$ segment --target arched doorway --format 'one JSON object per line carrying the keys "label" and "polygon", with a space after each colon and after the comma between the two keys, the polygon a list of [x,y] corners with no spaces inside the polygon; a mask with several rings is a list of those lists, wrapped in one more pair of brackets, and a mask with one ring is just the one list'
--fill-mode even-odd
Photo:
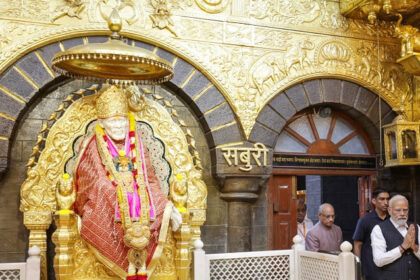
{"label": "arched doorway", "polygon": [[327,202],[332,204],[336,209],[336,224],[342,228],[344,239],[350,241],[356,225],[358,218],[369,210],[367,202],[375,181],[375,175],[376,161],[374,148],[368,136],[359,124],[340,109],[326,105],[317,106],[304,110],[292,117],[285,125],[280,133],[274,146],[273,165],[273,173],[269,185],[269,205],[273,205],[272,218],[273,225],[272,236],[272,249],[281,249],[290,247],[297,228],[295,200],[299,198],[305,200],[308,209],[307,214],[310,219],[317,223],[317,212],[320,204]]}

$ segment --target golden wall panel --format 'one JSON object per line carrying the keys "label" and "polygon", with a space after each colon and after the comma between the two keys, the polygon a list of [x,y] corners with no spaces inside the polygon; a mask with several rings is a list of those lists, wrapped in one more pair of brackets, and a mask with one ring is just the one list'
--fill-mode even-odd
{"label": "golden wall panel", "polygon": [[[338,1],[312,0],[293,1],[283,0],[180,0],[157,1],[123,0],[119,10],[125,19],[122,32],[125,36],[155,44],[172,52],[189,61],[207,76],[219,88],[235,111],[246,135],[249,136],[259,112],[278,93],[300,81],[320,77],[334,77],[353,81],[366,87],[381,95],[383,99],[395,109],[402,105],[400,96],[407,91],[407,81],[411,77],[395,62],[399,54],[399,41],[393,37],[393,25],[384,21],[374,27],[362,21],[346,18],[341,15]],[[117,1],[113,0],[66,0],[42,1],[36,0],[0,1],[0,45],[2,49],[0,56],[0,71],[4,71],[11,64],[26,53],[49,43],[72,37],[108,34],[107,28],[101,14],[108,14]]]}

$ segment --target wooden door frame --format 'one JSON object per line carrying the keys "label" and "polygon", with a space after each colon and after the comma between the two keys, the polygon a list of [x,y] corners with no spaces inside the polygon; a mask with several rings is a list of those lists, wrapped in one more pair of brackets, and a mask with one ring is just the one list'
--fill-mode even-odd
{"label": "wooden door frame", "polygon": [[272,180],[275,175],[293,176],[312,175],[321,175],[352,176],[370,176],[374,182],[375,181],[376,175],[376,170],[368,170],[370,171],[362,170],[352,170],[334,169],[324,170],[326,169],[292,168],[273,168],[273,171],[269,179],[268,183],[267,194],[267,208],[268,236],[268,242],[269,250],[272,250],[274,246],[273,236],[274,232],[273,225],[273,198],[271,197],[272,189]]}

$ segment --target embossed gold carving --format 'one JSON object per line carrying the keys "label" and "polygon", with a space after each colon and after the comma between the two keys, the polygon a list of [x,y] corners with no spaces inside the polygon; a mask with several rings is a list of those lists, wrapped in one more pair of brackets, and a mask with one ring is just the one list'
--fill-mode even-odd
{"label": "embossed gold carving", "polygon": [[343,66],[347,67],[351,67],[351,63],[350,60],[352,56],[352,50],[342,42],[327,41],[326,43],[322,44],[319,48],[318,61],[321,65],[335,67]]}
{"label": "embossed gold carving", "polygon": [[230,4],[231,0],[195,0],[196,4],[203,10],[209,13],[219,13],[225,10],[229,4]]}
{"label": "embossed gold carving", "polygon": [[112,1],[108,0],[100,0],[97,4],[97,8],[99,11],[102,18],[106,21],[108,21],[108,15],[111,13],[106,13],[104,10],[104,6],[111,6],[114,8],[115,6],[119,13],[119,14],[124,15],[129,11],[131,12],[131,16],[127,17],[128,16],[123,16],[123,20],[124,20],[130,25],[135,23],[139,18],[139,10],[134,0],[121,0],[116,2],[115,5],[112,5]]}
{"label": "embossed gold carving", "polygon": [[12,19],[20,18],[23,19],[32,19],[35,17],[42,17],[48,19],[49,13],[49,9],[50,1],[26,0],[24,1],[1,1],[3,2],[0,8],[0,17],[4,17]]}
{"label": "embossed gold carving", "polygon": [[62,6],[57,7],[54,12],[53,17],[51,20],[52,24],[53,23],[57,20],[65,16],[71,17],[75,17],[79,19],[81,19],[81,15],[80,14],[84,11],[85,7],[85,5],[82,0],[66,0],[66,3]]}
{"label": "embossed gold carving", "polygon": [[275,1],[255,0],[251,0],[251,17],[258,19],[267,19],[272,22],[276,22],[284,24],[298,24],[304,22],[311,22],[320,16],[320,11],[321,9],[318,1],[307,0],[297,1]]}
{"label": "embossed gold carving", "polygon": [[326,28],[329,28],[343,30],[347,30],[350,26],[350,24],[348,20],[346,20],[334,6],[330,5],[329,6],[327,1],[322,1],[321,3],[322,7],[321,12],[320,25]]}
{"label": "embossed gold carving", "polygon": [[400,13],[399,15],[399,19],[395,28],[395,31],[397,35],[401,40],[401,57],[404,57],[408,55],[412,55],[415,52],[420,52],[420,30],[410,25],[401,25],[402,19],[403,19]]}
{"label": "embossed gold carving", "polygon": [[152,5],[154,9],[154,12],[150,15],[150,19],[151,19],[153,23],[153,27],[156,27],[160,29],[166,29],[172,33],[173,35],[178,36],[176,31],[174,27],[174,23],[171,17],[171,13],[170,13],[168,5],[167,0],[150,0]]}
{"label": "embossed gold carving", "polygon": [[[362,60],[364,55],[357,52],[362,41],[366,45],[372,45],[378,34],[382,48],[380,52],[381,72],[386,72],[388,66],[395,68],[392,64],[398,57],[396,51],[397,39],[392,39],[395,24],[381,21],[372,26],[361,20],[339,16],[339,2],[321,0],[285,1],[271,0],[267,1],[253,0],[245,7],[240,15],[240,22],[231,20],[228,16],[229,7],[235,4],[230,1],[225,10],[212,14],[199,6],[198,2],[219,6],[228,1],[217,0],[183,1],[166,0],[166,10],[170,12],[170,20],[176,23],[176,37],[157,27],[153,27],[152,16],[157,12],[151,1],[127,0],[121,2],[124,7],[121,12],[131,23],[125,30],[124,35],[164,47],[192,63],[201,71],[207,75],[227,99],[238,117],[246,136],[249,136],[259,112],[272,97],[291,85],[309,78],[334,76],[350,80],[372,89],[393,107],[400,107],[398,95],[406,89],[404,84],[405,74],[400,72],[393,87],[377,78],[366,80],[364,74],[355,73],[353,66],[364,64]],[[0,17],[5,18],[10,15],[17,19],[34,20],[33,25],[23,21],[2,20],[0,27],[4,30],[0,36],[0,45],[2,49],[0,56],[0,70],[4,69],[27,52],[49,43],[76,36],[99,35],[107,34],[107,30],[100,15],[100,9],[107,13],[118,2],[114,0],[98,0],[82,1],[87,6],[80,14],[81,18],[64,16],[51,25],[52,15],[45,12],[69,5],[64,0],[56,1],[42,1],[26,0],[22,2],[9,2],[0,9]],[[276,74],[270,75],[269,71],[275,72],[277,66],[270,66],[270,61],[263,62],[272,52],[277,63],[283,63],[285,52],[300,42],[309,39],[314,45],[314,49],[302,53],[305,58],[294,57],[290,60],[306,61],[302,69],[296,70],[302,63],[295,63],[286,78],[277,78]],[[344,53],[333,55],[334,49],[324,49],[323,57],[313,53],[328,41],[341,42],[339,53],[345,51],[343,45],[349,47],[352,58],[346,62],[350,66],[343,69],[328,65],[330,61],[346,60]],[[260,77],[250,70],[252,66],[259,63],[267,65]],[[377,60],[377,52],[370,54],[372,61]],[[393,1],[393,9],[399,5],[402,1]],[[369,69],[378,68],[375,61]],[[170,25],[168,20],[167,26],[175,30],[175,25]],[[226,20],[221,21],[218,16],[226,16]],[[185,14],[195,14],[195,19]]]}

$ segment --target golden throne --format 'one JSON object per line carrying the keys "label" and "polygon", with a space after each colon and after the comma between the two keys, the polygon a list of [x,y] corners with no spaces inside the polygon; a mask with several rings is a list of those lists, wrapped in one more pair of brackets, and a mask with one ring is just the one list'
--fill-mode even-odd
{"label": "golden throne", "polygon": [[[97,94],[98,86],[94,85],[89,88],[79,90],[70,94],[42,128],[28,165],[27,178],[21,188],[21,210],[24,214],[24,223],[29,231],[29,247],[36,245],[41,248],[41,279],[47,279],[47,236],[46,231],[54,221],[57,228],[53,234],[52,239],[55,244],[54,270],[57,279],[120,279],[125,276],[115,274],[109,264],[104,261],[99,261],[94,252],[79,235],[77,215],[71,210],[59,210],[57,199],[57,185],[65,173],[70,173],[82,140],[92,132],[96,119],[95,99]],[[168,235],[163,239],[159,238],[158,252],[147,268],[149,279],[190,279],[192,243],[201,236],[200,227],[205,220],[207,189],[202,179],[201,167],[193,138],[183,121],[179,119],[175,109],[166,101],[142,87],[137,93],[130,96],[130,110],[135,116],[137,125],[148,137],[144,144],[148,150],[157,175],[168,197],[181,212],[183,221],[179,230]],[[162,175],[160,170],[166,167],[156,168],[155,161],[164,165],[166,159],[171,169]],[[151,151],[152,142],[158,143],[157,149],[161,154]],[[147,93],[152,98],[145,98]]]}

